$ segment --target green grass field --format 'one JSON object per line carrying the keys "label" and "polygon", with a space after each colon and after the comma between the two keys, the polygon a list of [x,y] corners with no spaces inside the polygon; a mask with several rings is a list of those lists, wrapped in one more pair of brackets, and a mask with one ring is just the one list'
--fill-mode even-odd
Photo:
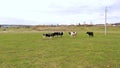
{"label": "green grass field", "polygon": [[[43,33],[47,33],[45,32],[1,32],[0,35],[0,68],[120,68],[120,31],[113,28],[113,30],[109,30],[109,31],[105,37],[104,33],[101,31],[96,31],[97,29],[95,31],[95,36],[94,38],[90,38],[83,32],[85,31],[79,31],[77,37],[74,38],[69,36],[67,32],[66,31],[64,35],[61,39],[61,37],[51,38],[43,38],[42,35]],[[76,31],[78,29],[77,27]]]}

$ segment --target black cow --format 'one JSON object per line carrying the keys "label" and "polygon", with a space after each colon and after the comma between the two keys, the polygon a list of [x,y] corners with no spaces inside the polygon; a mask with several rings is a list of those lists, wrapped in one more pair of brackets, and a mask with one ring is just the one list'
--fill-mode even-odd
{"label": "black cow", "polygon": [[94,33],[92,32],[87,32],[85,33],[89,35],[89,37],[94,37]]}
{"label": "black cow", "polygon": [[54,37],[54,34],[52,33],[46,33],[48,34],[43,34],[43,36],[48,37]]}
{"label": "black cow", "polygon": [[62,37],[63,33],[64,32],[55,32],[53,33],[55,37],[56,35],[57,37],[60,36]]}
{"label": "black cow", "polygon": [[42,35],[46,37],[51,37],[49,38],[53,37],[58,36],[56,37],[61,36],[62,38],[63,32],[55,32],[53,33],[48,33]]}

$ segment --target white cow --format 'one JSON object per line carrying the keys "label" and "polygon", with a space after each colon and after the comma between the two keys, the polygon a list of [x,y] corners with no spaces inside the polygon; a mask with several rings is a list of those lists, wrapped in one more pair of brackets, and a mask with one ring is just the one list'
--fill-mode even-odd
{"label": "white cow", "polygon": [[74,37],[77,36],[77,32],[68,32],[68,34]]}

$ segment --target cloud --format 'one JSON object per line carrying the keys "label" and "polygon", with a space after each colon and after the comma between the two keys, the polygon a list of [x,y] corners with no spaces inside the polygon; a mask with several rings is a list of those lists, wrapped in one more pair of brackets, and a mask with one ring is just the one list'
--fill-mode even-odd
{"label": "cloud", "polygon": [[58,3],[52,4],[50,7],[53,11],[50,12],[57,13],[59,16],[59,14],[62,15],[66,15],[81,14],[89,14],[94,13],[98,12],[96,13],[104,12],[104,10],[105,6],[109,6],[115,3],[111,0],[89,0],[91,1],[85,0],[80,1],[82,0],[77,1],[79,0],[75,1],[73,0],[67,1],[65,0],[64,3],[61,4],[62,1],[62,0],[61,1],[60,3]]}
{"label": "cloud", "polygon": [[32,25],[34,25],[39,23],[40,22],[29,20],[20,19],[12,18],[2,18],[4,17],[0,18],[1,25],[2,24],[7,24],[12,25],[10,24],[16,25],[14,24],[21,25],[29,25],[27,24]]}
{"label": "cloud", "polygon": [[[115,21],[120,21],[118,20],[117,20],[120,16],[119,0],[17,0],[4,0],[0,1],[0,16],[4,18],[8,17],[9,18],[16,18],[11,20],[20,19],[15,23],[17,24],[21,24],[20,20],[27,20],[28,22],[28,20],[37,22],[39,24],[50,24],[55,23],[59,24],[64,23],[68,24],[81,22],[85,21],[89,22],[94,21],[94,23],[99,23],[104,22],[104,12],[106,5],[108,8],[108,18],[109,18],[108,22],[111,22],[110,18],[111,19],[113,19],[114,23]],[[116,18],[117,16],[117,19],[114,19],[113,18]],[[23,21],[23,25],[25,22]],[[29,24],[30,23],[25,23],[27,24]],[[9,21],[8,23],[10,23]]]}

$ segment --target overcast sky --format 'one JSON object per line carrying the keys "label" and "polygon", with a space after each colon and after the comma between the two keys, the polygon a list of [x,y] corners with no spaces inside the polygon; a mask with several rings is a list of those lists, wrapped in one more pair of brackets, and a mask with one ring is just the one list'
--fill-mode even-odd
{"label": "overcast sky", "polygon": [[81,24],[85,22],[89,24],[92,23],[94,24],[99,23],[104,23],[105,7],[107,7],[107,18],[108,16],[107,22],[109,23],[120,22],[120,0],[0,0],[0,24],[28,24],[32,25],[47,24],[76,24],[81,23]]}

